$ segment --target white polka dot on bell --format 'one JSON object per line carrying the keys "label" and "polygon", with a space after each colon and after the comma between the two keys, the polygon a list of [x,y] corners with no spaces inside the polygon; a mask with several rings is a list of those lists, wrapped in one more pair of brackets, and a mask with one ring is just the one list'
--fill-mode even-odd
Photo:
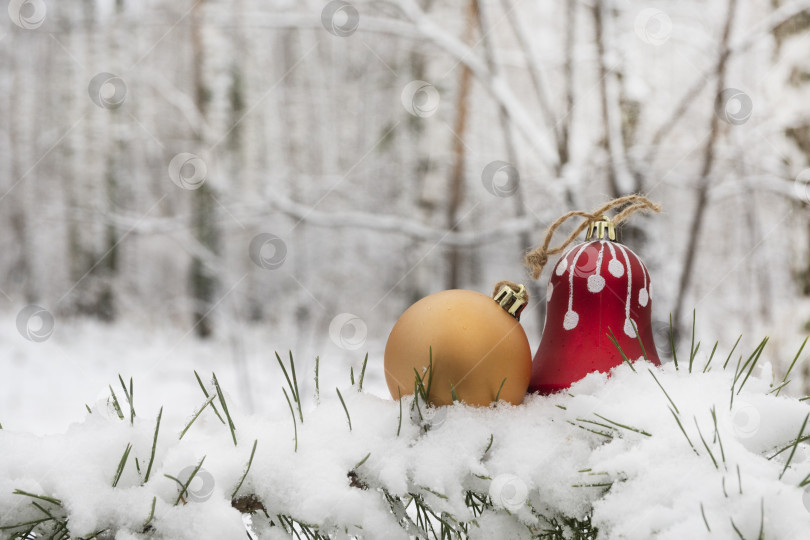
{"label": "white polka dot on bell", "polygon": [[556,275],[561,276],[566,270],[568,265],[567,261],[568,260],[564,258],[562,259],[561,259],[557,266],[555,271]]}
{"label": "white polka dot on bell", "polygon": [[553,284],[549,283],[546,290],[546,302],[550,302],[553,292]]}
{"label": "white polka dot on bell", "polygon": [[598,293],[602,291],[605,285],[605,279],[599,275],[595,274],[588,277],[587,283],[587,287],[590,293]]}
{"label": "white polka dot on bell", "polygon": [[643,307],[647,306],[649,299],[648,291],[647,290],[642,288],[639,292],[639,296],[638,300],[640,305]]}
{"label": "white polka dot on bell", "polygon": [[636,331],[635,333],[634,323],[630,318],[626,318],[624,326],[624,331],[626,335],[632,338],[636,338]]}
{"label": "white polka dot on bell", "polygon": [[608,265],[608,269],[611,274],[615,277],[619,277],[623,276],[624,272],[624,267],[617,259],[612,259]]}
{"label": "white polka dot on bell", "polygon": [[577,313],[571,310],[570,310],[565,314],[563,322],[563,326],[565,330],[570,330],[576,327],[578,323],[578,318],[579,318]]}

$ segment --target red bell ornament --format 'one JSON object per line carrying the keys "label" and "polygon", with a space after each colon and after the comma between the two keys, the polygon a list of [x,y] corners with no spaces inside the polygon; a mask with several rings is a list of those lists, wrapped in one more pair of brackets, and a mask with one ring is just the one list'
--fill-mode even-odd
{"label": "red bell ornament", "polygon": [[[646,267],[634,252],[615,240],[613,222],[604,216],[589,225],[587,239],[594,239],[574,246],[566,251],[554,267],[546,290],[547,312],[541,343],[534,358],[529,391],[547,394],[568,388],[572,383],[595,371],[606,372],[623,363],[622,352],[631,361],[644,357],[656,365],[660,364],[653,338],[651,321],[652,283]],[[615,339],[622,351],[614,344],[611,338]]]}

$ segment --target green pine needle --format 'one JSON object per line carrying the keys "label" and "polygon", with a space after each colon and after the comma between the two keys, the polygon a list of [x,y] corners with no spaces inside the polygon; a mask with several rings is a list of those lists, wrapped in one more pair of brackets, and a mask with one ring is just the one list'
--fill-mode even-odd
{"label": "green pine needle", "polygon": [[133,380],[130,376],[129,389],[127,389],[127,386],[124,381],[120,374],[118,374],[118,378],[123,389],[125,396],[130,409],[130,417],[131,425],[133,425],[135,416],[136,416],[134,406],[134,397]]}
{"label": "green pine needle", "polygon": [[674,336],[674,329],[672,319],[672,315],[670,312],[669,319],[669,330],[670,344],[673,360],[675,367],[676,371],[679,369],[676,352],[676,348]]}
{"label": "green pine needle", "polygon": [[247,476],[252,464],[257,446],[258,441],[257,438],[254,442],[248,462],[244,472],[235,488],[232,493],[231,500],[235,498],[238,492]]}
{"label": "green pine needle", "polygon": [[153,500],[152,500],[150,513],[147,519],[144,523],[142,527],[144,529],[146,529],[154,518],[154,515],[156,503],[156,496],[153,496]]}
{"label": "green pine needle", "polygon": [[693,417],[695,425],[697,429],[700,438],[712,461],[715,467],[715,468],[719,470],[719,465],[706,441],[703,436],[697,421],[696,417]]}
{"label": "green pine needle", "polygon": [[234,446],[237,446],[237,439],[235,433],[235,426],[229,413],[225,399],[224,395],[218,382],[216,375],[212,372],[213,381],[216,391],[217,396],[218,396],[224,412],[226,416],[228,424],[233,440]]}
{"label": "green pine needle", "polygon": [[720,342],[716,341],[711,352],[708,360],[704,367],[702,372],[705,373],[708,371],[714,356],[719,343]]}
{"label": "green pine needle", "polygon": [[666,391],[662,385],[653,372],[648,367],[648,371],[664,394],[672,405],[676,413],[681,414],[677,406],[670,396]]}
{"label": "green pine needle", "polygon": [[339,398],[346,414],[350,431],[352,431],[352,427],[350,415],[344,400],[341,394],[339,389],[336,386],[336,391]]}
{"label": "green pine needle", "polygon": [[[290,367],[290,371],[289,374],[281,358],[277,352],[274,352],[278,363],[281,368],[286,380],[292,396],[292,400],[296,403],[300,422],[303,424],[303,418],[302,407],[296,375],[294,361],[291,350],[289,351]],[[292,377],[289,376],[291,372]]]}
{"label": "green pine needle", "polygon": [[295,444],[294,451],[297,452],[298,445],[297,428],[297,424],[294,410],[293,409],[292,404],[285,388],[282,387],[282,390],[287,401],[291,413],[294,426],[294,434]]}
{"label": "green pine needle", "polygon": [[[690,349],[689,367],[688,370],[690,374],[692,371],[693,362],[697,352],[697,350],[695,347],[695,330],[696,316],[696,312],[693,308],[693,314],[692,329]],[[699,343],[698,346],[699,349]]]}
{"label": "green pine needle", "polygon": [[505,383],[507,379],[505,378],[504,378],[501,383],[498,390],[497,394],[496,394],[494,402],[496,403],[499,401],[499,397]]}
{"label": "green pine needle", "polygon": [[690,446],[697,456],[699,454],[685,430],[679,418],[678,414],[672,408],[668,408],[677,424]]}
{"label": "green pine needle", "polygon": [[399,417],[397,433],[397,437],[399,437],[401,432],[402,420],[402,411],[403,413],[402,404],[402,396],[399,387],[396,389],[398,390],[399,412]]}
{"label": "green pine needle", "polygon": [[319,378],[319,356],[316,356],[315,363],[315,397],[316,403],[320,401]]}
{"label": "green pine needle", "polygon": [[163,408],[162,406],[157,417],[157,418],[150,458],[145,476],[144,483],[148,482],[151,472],[155,457],[156,448],[161,420],[162,416]]}
{"label": "green pine needle", "polygon": [[633,372],[637,372],[636,371],[632,363],[631,363],[616,339],[615,335],[610,327],[608,327],[609,332],[606,334],[616,348],[620,353],[623,360],[630,368]]}
{"label": "green pine needle", "polygon": [[728,363],[740,341],[742,336],[742,334],[740,334],[735,342],[734,346],[732,348],[729,352],[726,360],[723,365],[723,369],[726,369]]}
{"label": "green pine needle", "polygon": [[124,420],[124,416],[119,403],[116,395],[111,385],[108,385],[112,397],[114,409],[120,420]]}
{"label": "green pine needle", "polygon": [[364,359],[359,378],[358,391],[362,391],[364,379],[365,374],[367,365],[368,357],[368,352],[367,352]]}
{"label": "green pine needle", "polygon": [[792,447],[791,451],[782,471],[779,476],[780,481],[790,465],[795,454],[796,450],[803,435],[804,430],[810,418],[810,413],[808,413],[803,422],[798,434]]}
{"label": "green pine needle", "polygon": [[701,513],[703,520],[708,532],[712,532],[707,519],[702,501],[700,504]]}
{"label": "green pine needle", "polygon": [[367,461],[371,454],[371,452],[368,452],[365,457],[360,460],[351,470],[355,471],[360,467]]}
{"label": "green pine needle", "polygon": [[217,394],[214,394],[207,399],[198,409],[187,424],[179,435],[179,439],[181,440],[191,426],[197,419],[206,407],[212,403],[217,396]]}
{"label": "green pine needle", "polygon": [[800,347],[795,356],[784,376],[783,380],[783,384],[779,386],[776,392],[776,396],[778,397],[781,390],[785,386],[790,382],[788,378],[797,361],[805,346],[810,336],[807,336]]}
{"label": "green pine needle", "polygon": [[41,500],[48,502],[55,505],[60,506],[64,503],[59,499],[47,496],[35,494],[18,489],[15,489],[13,493],[15,495],[21,495],[29,497],[34,499]]}
{"label": "green pine needle", "polygon": [[[194,374],[197,381],[205,397],[209,398],[209,393],[195,369]],[[215,404],[214,405],[213,401],[211,405],[213,410],[221,422],[225,425],[225,421],[220,414]]]}
{"label": "green pine needle", "polygon": [[126,464],[129,455],[132,448],[132,444],[128,443],[126,448],[118,465],[112,484],[113,488],[117,487],[117,485],[120,479]]}
{"label": "green pine needle", "polygon": [[176,500],[173,506],[177,506],[186,494],[191,483],[201,468],[207,456],[203,456],[203,457],[199,462],[186,481],[187,482],[182,482],[178,479],[172,476],[168,475],[163,475],[169,478],[180,484],[181,488]]}
{"label": "green pine needle", "polygon": [[635,322],[631,319],[629,319],[634,330],[636,337],[637,340],[640,346],[642,353],[643,356],[645,360],[649,360],[643,344],[638,331],[638,328]]}

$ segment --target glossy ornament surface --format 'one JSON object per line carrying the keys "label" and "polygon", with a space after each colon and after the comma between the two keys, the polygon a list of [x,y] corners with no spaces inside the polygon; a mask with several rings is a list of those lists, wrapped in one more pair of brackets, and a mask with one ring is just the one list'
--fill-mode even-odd
{"label": "glossy ornament surface", "polygon": [[[527,390],[531,373],[531,352],[527,337],[519,321],[491,297],[475,291],[455,289],[438,292],[421,299],[406,310],[394,326],[387,342],[384,357],[386,382],[393,398],[414,393],[414,384],[417,372],[424,380],[424,385],[430,388],[428,401],[435,405],[447,405],[453,402],[451,386],[459,400],[471,405],[487,406],[497,398],[515,404],[521,403]],[[428,378],[432,352],[432,378]]]}
{"label": "glossy ornament surface", "polygon": [[534,358],[530,391],[546,394],[567,388],[574,382],[595,371],[606,372],[624,362],[621,353],[611,339],[612,334],[628,359],[632,361],[645,357],[655,364],[660,364],[653,338],[651,321],[653,290],[649,274],[644,264],[634,252],[622,244],[605,239],[600,239],[582,243],[571,248],[562,256],[553,269],[546,292],[547,312],[541,343]]}

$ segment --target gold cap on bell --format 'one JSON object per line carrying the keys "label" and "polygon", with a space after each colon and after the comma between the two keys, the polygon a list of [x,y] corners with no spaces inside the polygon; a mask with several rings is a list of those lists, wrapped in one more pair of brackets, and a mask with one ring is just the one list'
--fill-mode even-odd
{"label": "gold cap on bell", "polygon": [[590,222],[586,236],[586,240],[590,240],[595,234],[595,239],[605,239],[606,235],[609,240],[614,241],[616,240],[615,229],[613,222],[607,215],[602,215],[601,219]]}

